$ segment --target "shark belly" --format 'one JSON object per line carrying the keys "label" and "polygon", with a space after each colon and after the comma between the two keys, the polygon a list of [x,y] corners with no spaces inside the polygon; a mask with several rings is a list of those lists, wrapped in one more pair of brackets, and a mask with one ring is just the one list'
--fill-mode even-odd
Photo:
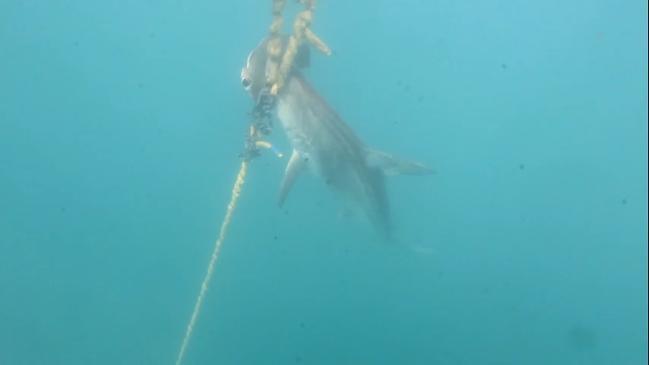
{"label": "shark belly", "polygon": [[[293,153],[285,174],[285,180],[289,177],[288,182],[280,190],[287,190],[292,185],[292,181],[297,174],[296,170],[307,168],[322,180],[346,201],[351,201],[364,210],[370,220],[387,235],[389,230],[389,209],[384,187],[384,177],[382,172],[368,165],[366,157],[366,148],[354,133],[326,103],[322,98],[318,95],[300,78],[291,78],[287,84],[285,89],[277,99],[277,116],[293,149]],[[280,192],[280,202],[287,193]]]}

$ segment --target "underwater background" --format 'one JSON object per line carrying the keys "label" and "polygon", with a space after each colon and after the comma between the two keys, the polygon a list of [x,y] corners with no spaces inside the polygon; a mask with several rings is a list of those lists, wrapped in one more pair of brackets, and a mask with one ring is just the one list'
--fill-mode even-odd
{"label": "underwater background", "polygon": [[[285,162],[268,153],[254,160],[185,359],[190,364],[645,364],[647,359],[647,1],[422,1],[320,1],[313,28],[335,51],[330,58],[313,52],[308,76],[316,88],[369,145],[434,167],[435,176],[390,178],[389,191],[395,223],[395,243],[381,242],[362,217],[345,215],[320,180],[311,177],[300,180],[282,210],[275,203]],[[65,364],[173,364],[230,195],[252,103],[240,84],[239,72],[249,51],[263,38],[270,23],[270,0],[204,1],[33,1],[1,0],[0,5],[0,365]],[[276,127],[272,139],[279,150],[289,151],[282,131]],[[297,6],[289,2],[286,22]]]}

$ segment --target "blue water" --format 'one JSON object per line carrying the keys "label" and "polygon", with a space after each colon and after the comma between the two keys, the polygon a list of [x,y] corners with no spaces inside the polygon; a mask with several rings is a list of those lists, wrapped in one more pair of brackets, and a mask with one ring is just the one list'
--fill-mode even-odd
{"label": "blue water", "polygon": [[[314,54],[307,74],[316,88],[369,145],[431,165],[438,173],[429,177],[394,177],[388,182],[395,221],[395,243],[382,243],[362,217],[345,215],[320,180],[300,179],[283,210],[274,203],[285,162],[267,154],[254,161],[186,357],[186,364],[644,364],[647,360],[647,1],[639,1],[340,1],[320,1],[313,28],[335,49],[332,58]],[[0,1],[0,365],[173,364],[223,215],[238,166],[251,101],[240,86],[239,71],[248,53],[265,34],[270,21],[269,0],[205,1]],[[289,151],[281,130],[275,129],[272,139],[281,151]]]}

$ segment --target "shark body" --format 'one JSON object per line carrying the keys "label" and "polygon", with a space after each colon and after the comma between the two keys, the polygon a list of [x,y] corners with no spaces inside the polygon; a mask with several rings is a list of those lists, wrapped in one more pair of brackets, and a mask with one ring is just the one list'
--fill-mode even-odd
{"label": "shark body", "polygon": [[[386,153],[367,147],[354,132],[313,88],[305,78],[299,69],[308,66],[309,59],[308,48],[302,47],[299,52],[294,66],[276,100],[277,116],[293,149],[280,186],[278,201],[280,206],[284,203],[295,181],[304,170],[309,170],[319,177],[332,189],[346,200],[353,202],[362,209],[372,223],[384,237],[389,238],[391,234],[390,206],[385,187],[385,176],[403,174],[420,175],[432,173],[430,169],[421,164],[400,160]],[[266,41],[263,42],[251,52],[241,73],[243,85],[256,101],[266,82]]]}

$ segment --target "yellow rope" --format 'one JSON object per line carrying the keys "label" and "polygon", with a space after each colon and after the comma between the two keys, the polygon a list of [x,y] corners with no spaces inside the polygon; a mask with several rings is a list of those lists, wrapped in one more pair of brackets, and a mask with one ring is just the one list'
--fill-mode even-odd
{"label": "yellow rope", "polygon": [[[298,14],[294,22],[293,32],[283,53],[279,32],[283,23],[282,13],[287,0],[273,0],[273,7],[272,11],[273,19],[269,32],[272,39],[267,44],[268,59],[267,84],[272,95],[276,95],[282,87],[294,61],[299,46],[305,40],[327,55],[331,55],[331,50],[310,28],[315,7],[316,0],[299,0],[304,6],[304,10]],[[185,355],[192,333],[197,321],[215,266],[220,254],[222,245],[233,216],[247,173],[250,160],[247,158],[243,158],[236,180],[232,189],[231,198],[227,208],[226,213],[220,228],[219,236],[215,242],[211,257],[192,313],[183,338],[175,364],[181,365]],[[272,145],[266,141],[261,140],[261,134],[253,125],[250,130],[250,137],[256,148],[272,149]],[[278,157],[282,157],[281,153],[276,152]]]}
{"label": "yellow rope", "polygon": [[269,30],[270,35],[270,39],[267,45],[267,53],[268,53],[266,82],[270,87],[270,91],[271,95],[277,95],[282,88],[291,69],[299,48],[305,40],[310,43],[320,51],[327,55],[331,55],[331,50],[310,28],[314,15],[316,0],[298,0],[304,5],[304,10],[297,14],[293,26],[293,31],[290,36],[283,54],[279,32],[283,23],[282,13],[285,5],[285,0],[273,0],[273,21]]}
{"label": "yellow rope", "polygon": [[204,300],[215,266],[220,254],[222,245],[224,240],[240,195],[248,171],[249,161],[244,159],[241,164],[237,177],[232,189],[231,198],[227,208],[225,216],[220,228],[219,236],[215,242],[211,257],[208,265],[206,273],[202,282],[198,296],[180,348],[176,362],[176,365],[180,365],[183,359],[191,336]]}

